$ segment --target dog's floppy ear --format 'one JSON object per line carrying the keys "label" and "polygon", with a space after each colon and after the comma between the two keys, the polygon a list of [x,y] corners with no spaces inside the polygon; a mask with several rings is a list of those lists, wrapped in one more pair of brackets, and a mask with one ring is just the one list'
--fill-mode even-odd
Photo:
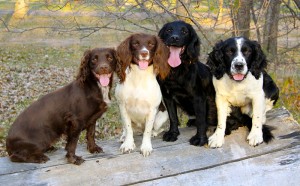
{"label": "dog's floppy ear", "polygon": [[162,40],[163,38],[163,36],[169,23],[166,23],[160,30],[158,34],[158,35]]}
{"label": "dog's floppy ear", "polygon": [[169,64],[167,63],[168,57],[169,59],[169,54],[170,52],[168,48],[162,41],[159,37],[155,36],[157,44],[156,49],[153,60],[154,62],[154,69],[156,73],[157,73],[159,78],[163,80],[169,74],[170,68]]}
{"label": "dog's floppy ear", "polygon": [[260,77],[261,73],[267,66],[267,62],[266,57],[261,48],[260,44],[256,41],[251,41],[252,45],[253,53],[254,58],[253,56],[252,62],[250,67],[250,71],[255,78],[258,79]]}
{"label": "dog's floppy ear", "polygon": [[213,47],[213,51],[210,53],[207,61],[207,65],[211,68],[212,74],[218,79],[222,78],[226,71],[226,69],[223,52],[222,51],[222,46],[224,46],[224,42],[222,41],[220,41]]}
{"label": "dog's floppy ear", "polygon": [[89,49],[85,51],[83,57],[82,57],[80,66],[79,71],[77,75],[76,80],[78,80],[82,86],[90,74],[91,73],[90,71],[89,62],[91,55],[91,50],[89,50]]}
{"label": "dog's floppy ear", "polygon": [[187,28],[189,29],[191,40],[188,46],[187,47],[187,53],[190,58],[191,59],[196,61],[196,59],[197,61],[200,54],[200,47],[201,41],[196,32],[190,24],[187,24]]}
{"label": "dog's floppy ear", "polygon": [[117,48],[117,56],[118,60],[116,68],[116,72],[118,77],[119,77],[121,83],[125,81],[126,75],[125,71],[130,64],[132,60],[132,54],[130,48],[130,44],[132,37],[133,36],[130,36],[121,43]]}

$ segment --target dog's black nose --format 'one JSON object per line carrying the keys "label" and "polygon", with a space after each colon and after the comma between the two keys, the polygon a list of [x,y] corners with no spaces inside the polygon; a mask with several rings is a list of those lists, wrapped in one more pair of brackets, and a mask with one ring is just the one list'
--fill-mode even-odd
{"label": "dog's black nose", "polygon": [[179,41],[179,36],[177,35],[172,35],[171,37],[172,41]]}
{"label": "dog's black nose", "polygon": [[235,69],[239,71],[243,70],[244,66],[244,64],[242,63],[235,63],[234,66]]}

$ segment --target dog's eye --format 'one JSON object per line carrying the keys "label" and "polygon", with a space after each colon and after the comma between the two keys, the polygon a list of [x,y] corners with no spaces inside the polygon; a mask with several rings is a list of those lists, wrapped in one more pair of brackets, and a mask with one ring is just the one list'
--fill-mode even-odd
{"label": "dog's eye", "polygon": [[111,62],[113,59],[110,55],[109,57],[108,55],[107,60]]}
{"label": "dog's eye", "polygon": [[92,63],[94,64],[97,63],[97,58],[96,57],[92,59]]}
{"label": "dog's eye", "polygon": [[233,51],[229,49],[229,50],[226,51],[226,54],[229,56],[233,55]]}
{"label": "dog's eye", "polygon": [[170,28],[168,29],[167,30],[168,33],[172,32],[172,29]]}
{"label": "dog's eye", "polygon": [[149,47],[153,47],[155,45],[153,43],[149,43],[148,45]]}
{"label": "dog's eye", "polygon": [[242,50],[241,50],[244,55],[248,55],[252,52],[250,48],[244,47],[243,46]]}
{"label": "dog's eye", "polygon": [[140,43],[137,42],[133,43],[133,46],[139,46],[139,44]]}
{"label": "dog's eye", "polygon": [[182,30],[183,35],[184,34],[185,34],[189,33],[185,30]]}

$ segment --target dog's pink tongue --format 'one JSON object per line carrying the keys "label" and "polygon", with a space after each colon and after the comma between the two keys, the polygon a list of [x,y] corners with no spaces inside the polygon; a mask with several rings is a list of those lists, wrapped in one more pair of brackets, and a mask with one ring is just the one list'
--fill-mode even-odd
{"label": "dog's pink tongue", "polygon": [[182,49],[178,47],[174,47],[170,46],[170,55],[168,61],[169,65],[174,68],[180,65],[181,63],[180,54],[181,50]]}
{"label": "dog's pink tongue", "polygon": [[139,68],[142,70],[143,70],[147,69],[148,65],[148,61],[144,60],[141,60],[137,63],[139,64]]}
{"label": "dog's pink tongue", "polygon": [[109,84],[110,80],[110,74],[103,74],[99,76],[101,77],[99,79],[101,86],[107,86]]}
{"label": "dog's pink tongue", "polygon": [[242,74],[235,74],[234,76],[233,74],[233,79],[237,81],[240,81],[244,79],[244,75]]}

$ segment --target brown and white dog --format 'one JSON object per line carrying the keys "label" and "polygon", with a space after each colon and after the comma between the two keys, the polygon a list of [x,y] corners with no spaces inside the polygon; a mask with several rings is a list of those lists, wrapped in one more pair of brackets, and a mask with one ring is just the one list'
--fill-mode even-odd
{"label": "brown and white dog", "polygon": [[50,159],[44,153],[53,148],[52,146],[63,134],[67,134],[67,143],[65,148],[67,152],[66,156],[69,162],[78,165],[85,161],[81,157],[74,155],[79,137],[82,130],[86,129],[87,147],[90,153],[98,153],[102,152],[102,148],[96,145],[94,137],[96,121],[107,109],[107,104],[110,100],[109,94],[112,84],[113,73],[116,67],[116,52],[114,49],[106,48],[101,49],[97,48],[92,50],[87,50],[82,58],[80,68],[76,80],[65,86],[57,90],[42,97],[23,111],[12,125],[9,131],[6,141],[6,145],[7,151],[12,162],[44,163]]}
{"label": "brown and white dog", "polygon": [[144,156],[148,156],[152,152],[151,135],[156,135],[161,132],[162,125],[167,121],[168,115],[162,103],[162,94],[158,83],[156,77],[163,79],[166,77],[169,71],[169,66],[165,62],[168,58],[169,53],[168,49],[157,36],[145,34],[133,34],[122,42],[117,48],[118,62],[116,71],[120,80],[116,87],[115,95],[118,102],[122,121],[123,123],[123,133],[121,140],[123,143],[120,148],[121,152],[125,153],[134,150],[135,146],[133,135],[133,131],[143,131],[143,139],[141,147],[141,152]]}

